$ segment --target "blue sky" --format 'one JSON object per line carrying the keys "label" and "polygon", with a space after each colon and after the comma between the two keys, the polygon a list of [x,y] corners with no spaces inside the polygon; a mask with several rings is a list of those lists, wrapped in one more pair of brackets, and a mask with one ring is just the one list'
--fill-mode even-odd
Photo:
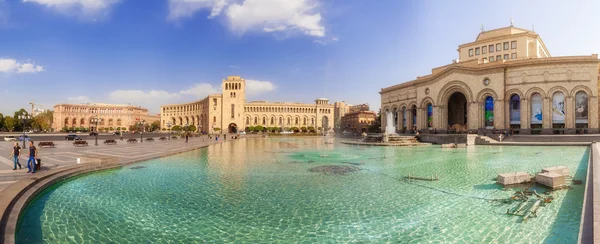
{"label": "blue sky", "polygon": [[58,103],[102,102],[109,103],[129,103],[146,107],[157,113],[161,104],[193,101],[220,90],[220,80],[229,75],[238,75],[248,80],[251,88],[248,100],[290,101],[311,102],[318,97],[326,97],[332,101],[344,101],[355,104],[368,102],[374,110],[379,108],[379,89],[411,80],[417,76],[429,74],[432,68],[447,64],[457,57],[456,46],[475,40],[482,23],[487,30],[508,26],[512,17],[516,26],[529,29],[535,24],[535,31],[541,35],[552,56],[600,54],[600,34],[598,30],[600,1],[511,1],[491,2],[467,1],[453,2],[449,1],[261,0],[0,0],[0,113],[10,114],[33,100],[47,109]]}

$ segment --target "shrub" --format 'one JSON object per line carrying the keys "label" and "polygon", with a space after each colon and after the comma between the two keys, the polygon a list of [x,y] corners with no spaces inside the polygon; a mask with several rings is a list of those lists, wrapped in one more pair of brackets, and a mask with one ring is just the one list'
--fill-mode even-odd
{"label": "shrub", "polygon": [[181,130],[182,128],[180,127],[182,126],[176,125],[172,127],[172,130],[176,132],[182,131]]}
{"label": "shrub", "polygon": [[314,133],[315,132],[315,128],[312,126],[310,126],[307,128],[309,132]]}
{"label": "shrub", "polygon": [[260,125],[259,125],[255,127],[254,128],[255,133],[256,132],[260,132],[264,130],[264,127]]}
{"label": "shrub", "polygon": [[119,131],[121,130],[121,127],[117,127],[116,130]]}
{"label": "shrub", "polygon": [[196,126],[192,125],[191,124],[188,128],[188,131],[195,132],[197,130]]}
{"label": "shrub", "polygon": [[297,127],[293,127],[290,129],[296,133],[299,132],[299,128]]}
{"label": "shrub", "polygon": [[112,131],[115,129],[112,127],[110,127],[109,130]]}
{"label": "shrub", "polygon": [[221,129],[219,127],[215,127],[214,130],[215,131],[220,131]]}
{"label": "shrub", "polygon": [[300,128],[303,133],[307,132],[307,130],[308,132],[307,127],[302,127]]}

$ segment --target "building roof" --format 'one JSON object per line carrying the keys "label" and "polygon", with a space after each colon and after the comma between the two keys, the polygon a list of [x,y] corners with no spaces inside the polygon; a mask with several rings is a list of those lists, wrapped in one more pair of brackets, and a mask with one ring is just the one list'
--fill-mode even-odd
{"label": "building roof", "polygon": [[526,33],[533,34],[538,34],[533,31],[532,31],[525,29],[512,26],[508,26],[510,27],[505,27],[482,32],[477,36],[476,41],[481,41],[489,39],[492,39],[496,37],[505,36],[516,34]]}

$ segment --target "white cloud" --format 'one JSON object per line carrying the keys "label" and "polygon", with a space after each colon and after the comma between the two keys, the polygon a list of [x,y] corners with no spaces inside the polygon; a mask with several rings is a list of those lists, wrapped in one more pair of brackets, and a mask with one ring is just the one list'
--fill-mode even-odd
{"label": "white cloud", "polygon": [[314,43],[317,43],[323,45],[327,45],[331,43],[339,41],[339,38],[337,37],[332,37],[332,38],[328,40],[326,39],[321,39],[313,40]]}
{"label": "white cloud", "polygon": [[85,17],[102,17],[107,14],[111,6],[119,2],[121,0],[21,0],[24,2],[29,2],[34,3],[48,7],[53,9],[61,13],[68,15],[80,16]]}
{"label": "white cloud", "polygon": [[183,18],[190,17],[202,9],[212,9],[208,18],[214,18],[224,13],[229,23],[232,30],[241,34],[247,31],[256,30],[261,30],[265,32],[292,32],[297,31],[310,36],[325,37],[325,28],[322,23],[322,18],[317,9],[319,5],[317,0],[244,0],[241,2],[233,2],[229,0],[169,0],[169,20],[177,20]]}
{"label": "white cloud", "polygon": [[45,68],[39,65],[36,65],[32,63],[20,63],[14,59],[4,59],[0,58],[0,73],[35,73],[45,71]]}
{"label": "white cloud", "polygon": [[271,82],[267,81],[249,80],[246,80],[246,93],[249,97],[250,96],[261,94],[263,93],[272,91],[276,89],[275,85]]}
{"label": "white cloud", "polygon": [[77,96],[75,97],[68,97],[68,99],[66,99],[70,102],[77,103],[84,103],[92,101],[88,98],[90,97],[84,96]]}
{"label": "white cloud", "polygon": [[185,90],[180,91],[180,94],[188,95],[192,95],[196,97],[197,98],[203,98],[211,94],[214,94],[219,93],[219,89],[215,88],[210,84],[206,83],[199,83]]}
{"label": "white cloud", "polygon": [[236,69],[240,68],[240,66],[236,65],[229,65],[229,68]]}

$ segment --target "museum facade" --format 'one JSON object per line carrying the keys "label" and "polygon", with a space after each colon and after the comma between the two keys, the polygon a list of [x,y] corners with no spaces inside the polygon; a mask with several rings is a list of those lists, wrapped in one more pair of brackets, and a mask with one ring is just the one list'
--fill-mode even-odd
{"label": "museum facade", "polygon": [[463,44],[458,47],[459,58],[451,64],[433,69],[431,74],[418,77],[414,80],[381,89],[382,127],[385,131],[410,132],[416,129],[424,133],[480,132],[495,130],[512,130],[516,133],[527,134],[578,133],[582,132],[597,133],[599,128],[598,99],[598,86],[600,69],[598,55],[552,57],[538,34],[529,30],[510,26],[503,28],[481,32],[474,42]]}
{"label": "museum facade", "polygon": [[[149,113],[148,109],[130,105],[109,104],[99,103],[85,103],[81,104],[58,104],[54,106],[53,119],[53,130],[58,131],[65,129],[70,130],[80,130],[84,128],[91,131],[102,130],[107,129],[112,131],[119,130],[128,130],[130,126],[136,126],[136,122],[143,121],[148,124],[160,120],[160,116]],[[97,126],[94,119],[98,119]]]}
{"label": "museum facade", "polygon": [[161,115],[161,128],[168,129],[174,126],[194,125],[198,132],[215,133],[224,132],[235,133],[252,126],[275,127],[285,129],[308,127],[313,127],[317,130],[326,132],[333,129],[334,105],[329,103],[329,99],[323,98],[316,99],[314,104],[290,102],[246,101],[246,81],[239,76],[229,76],[222,81],[222,94],[212,94],[203,99],[189,103],[164,105],[160,107]]}

